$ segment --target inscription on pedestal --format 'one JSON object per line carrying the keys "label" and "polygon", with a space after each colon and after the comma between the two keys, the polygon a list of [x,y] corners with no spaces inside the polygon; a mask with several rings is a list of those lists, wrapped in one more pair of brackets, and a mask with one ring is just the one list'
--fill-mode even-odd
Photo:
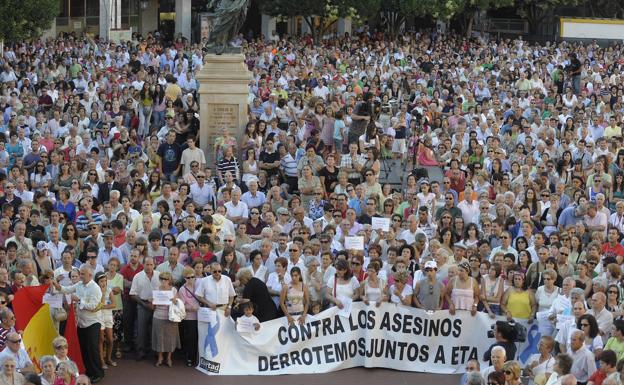
{"label": "inscription on pedestal", "polygon": [[210,144],[214,143],[214,138],[219,135],[224,127],[233,135],[237,135],[239,128],[238,105],[234,104],[208,104],[208,121],[207,123],[209,140]]}

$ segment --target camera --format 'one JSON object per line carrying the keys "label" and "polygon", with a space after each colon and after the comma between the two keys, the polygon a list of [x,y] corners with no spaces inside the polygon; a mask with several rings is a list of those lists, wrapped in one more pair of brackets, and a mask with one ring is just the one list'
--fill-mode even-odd
{"label": "camera", "polygon": [[518,323],[511,321],[497,321],[495,324],[491,325],[490,330],[487,331],[487,338],[495,338],[496,332],[497,331],[501,334],[503,338],[511,342],[523,342],[526,340],[526,336],[527,332],[525,327]]}

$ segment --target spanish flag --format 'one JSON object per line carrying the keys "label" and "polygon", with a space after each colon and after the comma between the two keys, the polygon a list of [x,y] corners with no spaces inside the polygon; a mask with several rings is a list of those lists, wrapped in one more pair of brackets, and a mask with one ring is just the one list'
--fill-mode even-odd
{"label": "spanish flag", "polygon": [[[48,304],[43,304],[43,296],[49,287],[45,286],[23,287],[15,293],[14,301],[12,302],[16,320],[15,330],[23,331],[22,335],[25,348],[34,364],[40,369],[38,363],[41,356],[55,353],[51,342],[58,334],[54,326],[50,313],[50,309]],[[85,369],[82,359],[77,333],[77,329],[75,313],[73,306],[69,307],[64,336],[67,339],[69,348],[68,355],[77,365],[80,373],[84,373]]]}

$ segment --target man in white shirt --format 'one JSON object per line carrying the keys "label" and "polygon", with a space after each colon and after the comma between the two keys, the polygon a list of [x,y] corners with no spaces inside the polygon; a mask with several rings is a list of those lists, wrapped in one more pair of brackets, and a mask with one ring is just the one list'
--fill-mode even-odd
{"label": "man in white shirt", "polygon": [[599,329],[599,333],[602,339],[605,344],[610,336],[613,325],[613,314],[605,308],[606,302],[606,295],[601,292],[596,292],[591,298],[591,308],[587,313],[594,316],[598,324]]}
{"label": "man in white shirt", "polygon": [[570,371],[577,379],[580,383],[586,383],[591,375],[597,370],[596,367],[594,354],[585,345],[585,339],[584,332],[579,330],[572,331],[570,356],[572,357],[573,361],[572,367]]}
{"label": "man in white shirt", "polygon": [[240,190],[232,190],[231,196],[231,200],[225,203],[224,205],[226,209],[226,217],[236,224],[246,222],[249,216],[247,203],[240,201],[241,194]]}
{"label": "man in white shirt", "polygon": [[58,226],[51,226],[49,232],[49,236],[50,240],[46,245],[52,259],[54,263],[54,267],[59,267],[61,264],[61,255],[66,246],[67,246],[65,242],[60,241],[59,236],[59,231]]}
{"label": "man in white shirt", "polygon": [[199,284],[195,292],[196,295],[200,301],[214,310],[220,309],[224,311],[226,317],[229,317],[231,310],[235,294],[234,288],[230,278],[221,274],[222,270],[221,264],[217,262],[213,262],[211,265],[211,275],[200,280]]}
{"label": "man in white shirt", "polygon": [[204,172],[199,172],[195,177],[197,181],[190,185],[190,197],[196,205],[196,206],[201,207],[208,203],[214,204],[215,196],[214,191],[210,185],[206,183],[206,177]]}
{"label": "man in white shirt", "polygon": [[194,161],[198,162],[200,166],[199,169],[203,170],[205,168],[206,162],[205,156],[203,150],[197,147],[196,146],[194,138],[188,137],[186,142],[189,147],[182,152],[180,164],[182,165],[183,169],[180,175],[184,175],[190,171],[190,164]]}
{"label": "man in white shirt", "polygon": [[506,352],[503,346],[494,346],[491,351],[491,356],[492,366],[489,366],[483,369],[481,372],[483,378],[486,379],[488,378],[489,374],[495,371],[502,371],[502,368],[506,360]]}
{"label": "man in white shirt", "polygon": [[159,272],[155,270],[155,264],[152,257],[146,257],[144,260],[144,270],[136,274],[133,279],[129,293],[132,299],[138,304],[137,309],[137,336],[136,343],[137,359],[141,361],[151,350],[151,327],[154,307],[151,302],[153,290],[158,290],[159,286]]}
{"label": "man in white shirt", "polygon": [[[101,323],[101,311],[98,309],[102,298],[102,291],[98,285],[93,279],[93,269],[88,265],[83,265],[80,269],[80,282],[70,286],[62,286],[56,281],[51,281],[58,291],[64,294],[72,294],[72,301],[77,304],[77,314],[78,338],[80,343],[83,360],[87,375],[91,378],[92,382],[97,382],[105,375],[102,367],[99,349],[99,338]],[[103,277],[105,273],[98,273],[97,278]]]}

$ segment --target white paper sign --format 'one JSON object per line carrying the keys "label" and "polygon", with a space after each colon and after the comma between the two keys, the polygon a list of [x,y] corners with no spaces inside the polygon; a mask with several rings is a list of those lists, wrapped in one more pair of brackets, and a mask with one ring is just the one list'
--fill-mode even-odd
{"label": "white paper sign", "polygon": [[371,220],[372,230],[378,230],[378,229],[382,231],[388,232],[390,227],[390,220],[389,218],[379,217],[372,217]]}
{"label": "white paper sign", "polygon": [[354,236],[352,237],[345,237],[345,243],[344,241],[345,249],[348,250],[364,250],[364,237],[360,236]]}
{"label": "white paper sign", "polygon": [[200,307],[197,313],[199,323],[200,322],[208,322],[214,325],[217,321],[217,312],[209,308],[202,307],[201,309]]}
{"label": "white paper sign", "polygon": [[62,308],[63,302],[63,294],[55,294],[45,293],[43,297],[43,303],[45,303],[49,304],[50,308]]}
{"label": "white paper sign", "polygon": [[239,317],[237,320],[237,331],[240,333],[251,333],[255,332],[255,327],[253,321],[254,320],[250,320],[243,316],[244,317]]}
{"label": "white paper sign", "polygon": [[342,303],[343,307],[343,308],[338,310],[337,314],[342,317],[348,318],[351,314],[352,306],[353,302],[351,298],[343,296],[338,296],[338,300]]}
{"label": "white paper sign", "polygon": [[154,290],[152,294],[153,294],[153,299],[152,303],[155,305],[171,305],[173,296],[173,292],[169,290],[165,291],[158,290]]}

